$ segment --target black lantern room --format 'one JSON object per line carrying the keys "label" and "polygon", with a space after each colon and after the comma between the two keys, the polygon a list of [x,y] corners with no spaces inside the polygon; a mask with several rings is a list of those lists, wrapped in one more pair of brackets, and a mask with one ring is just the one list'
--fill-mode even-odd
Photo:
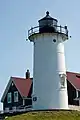
{"label": "black lantern room", "polygon": [[57,19],[55,19],[50,16],[48,10],[46,13],[46,16],[38,21],[39,23],[39,32],[42,33],[47,33],[56,32],[57,24],[58,20],[57,22]]}

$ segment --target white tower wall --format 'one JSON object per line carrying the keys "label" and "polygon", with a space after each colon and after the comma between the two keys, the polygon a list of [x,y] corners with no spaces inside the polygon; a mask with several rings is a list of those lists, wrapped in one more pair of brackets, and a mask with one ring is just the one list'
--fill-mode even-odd
{"label": "white tower wall", "polygon": [[[64,42],[62,35],[55,33],[43,33],[41,34],[37,34],[33,37],[34,47],[34,61],[33,78],[33,97],[37,97],[37,100],[35,101],[33,101],[33,109],[68,109],[68,100],[67,91],[66,74],[65,60],[64,51],[64,46],[63,42]],[[56,42],[53,41],[55,38]],[[61,76],[63,75],[64,77]],[[64,79],[61,79],[62,78]]]}

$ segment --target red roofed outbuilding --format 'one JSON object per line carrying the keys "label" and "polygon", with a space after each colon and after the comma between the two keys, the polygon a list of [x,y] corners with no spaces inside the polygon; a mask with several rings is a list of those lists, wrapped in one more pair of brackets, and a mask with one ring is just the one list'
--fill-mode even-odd
{"label": "red roofed outbuilding", "polygon": [[[26,78],[12,77],[10,79],[5,90],[1,99],[1,102],[3,102],[3,109],[6,110],[10,110],[19,108],[23,107],[32,106],[32,88],[33,84],[32,82],[33,78],[30,78],[29,71],[28,72],[27,70],[28,74],[26,74]],[[68,104],[71,105],[78,105],[79,107],[80,103],[80,75],[79,73],[67,72],[67,83],[68,99]],[[45,90],[45,85],[44,88]],[[55,98],[55,95],[54,96]]]}
{"label": "red roofed outbuilding", "polygon": [[3,102],[3,109],[5,110],[20,109],[18,108],[30,106],[32,105],[32,100],[31,96],[32,92],[32,78],[23,78],[15,77],[11,77],[4,92],[2,97],[1,102]]}

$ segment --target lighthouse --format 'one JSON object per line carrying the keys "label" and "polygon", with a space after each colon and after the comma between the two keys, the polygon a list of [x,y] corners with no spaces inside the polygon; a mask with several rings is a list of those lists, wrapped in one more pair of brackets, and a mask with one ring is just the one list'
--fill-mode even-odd
{"label": "lighthouse", "polygon": [[32,103],[33,109],[36,110],[54,109],[68,109],[68,101],[67,88],[66,71],[65,59],[64,48],[64,43],[68,38],[68,31],[67,26],[62,27],[61,24],[59,27],[58,22],[58,20],[50,16],[48,10],[46,13],[46,16],[39,20],[39,26],[34,27],[29,30],[28,31],[28,40],[29,38],[30,42],[33,42],[33,46],[34,51],[33,56],[33,86]]}

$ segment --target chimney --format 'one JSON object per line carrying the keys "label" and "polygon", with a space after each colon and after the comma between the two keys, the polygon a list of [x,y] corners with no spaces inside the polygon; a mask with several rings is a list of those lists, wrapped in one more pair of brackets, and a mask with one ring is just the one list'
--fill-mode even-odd
{"label": "chimney", "polygon": [[26,79],[30,78],[30,73],[28,69],[27,70],[26,75]]}

